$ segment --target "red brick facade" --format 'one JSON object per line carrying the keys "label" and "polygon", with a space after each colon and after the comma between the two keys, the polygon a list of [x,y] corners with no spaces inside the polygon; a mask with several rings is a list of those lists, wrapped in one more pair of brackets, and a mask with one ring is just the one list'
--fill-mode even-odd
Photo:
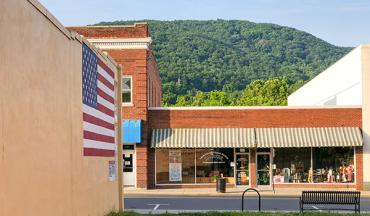
{"label": "red brick facade", "polygon": [[149,111],[150,128],[224,128],[231,127],[254,128],[270,128],[275,127],[279,128],[288,127],[362,127],[362,113],[361,108],[288,108],[257,108],[238,108],[216,109],[169,109],[156,110],[154,109]]}

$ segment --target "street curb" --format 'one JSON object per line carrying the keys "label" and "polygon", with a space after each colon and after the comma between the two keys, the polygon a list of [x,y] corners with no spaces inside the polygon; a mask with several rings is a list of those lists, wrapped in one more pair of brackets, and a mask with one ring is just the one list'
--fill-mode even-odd
{"label": "street curb", "polygon": [[[147,214],[160,214],[171,213],[175,214],[184,213],[198,213],[217,212],[235,212],[239,213],[242,211],[238,210],[186,210],[182,209],[176,210],[161,210],[141,209],[126,209],[125,211],[129,212],[133,212]],[[280,211],[268,210],[264,210],[266,211],[261,211],[261,213],[299,213],[299,211],[292,211],[286,210]],[[339,214],[348,214],[348,212],[346,211],[340,211]],[[361,211],[362,214],[369,214],[370,212],[370,211]],[[256,213],[259,211],[255,210],[250,210],[247,212],[252,212]],[[329,211],[326,213],[331,213]],[[332,213],[336,213],[335,212],[331,212]],[[325,213],[327,211],[323,212]]]}
{"label": "street curb", "polygon": [[[228,193],[223,194],[195,193],[149,193],[145,192],[141,193],[134,192],[136,193],[124,192],[124,195],[135,196],[135,195],[140,196],[189,196],[187,197],[193,196],[212,197],[241,197],[241,193]],[[272,194],[268,193],[268,194],[261,193],[261,197],[299,197],[302,195],[300,194]],[[257,194],[248,193],[250,194],[245,194],[246,197],[255,197],[256,195]],[[361,197],[369,198],[370,194],[362,194]]]}

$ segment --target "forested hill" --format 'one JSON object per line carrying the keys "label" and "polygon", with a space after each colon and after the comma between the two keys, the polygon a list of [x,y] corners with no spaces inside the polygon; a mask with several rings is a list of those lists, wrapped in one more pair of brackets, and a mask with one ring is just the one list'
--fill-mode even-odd
{"label": "forested hill", "polygon": [[[156,60],[158,64],[163,87],[163,101],[165,105],[170,105],[180,101],[178,96],[186,95],[186,99],[181,96],[181,100],[191,100],[181,105],[187,105],[193,103],[195,95],[200,92],[208,92],[216,90],[232,94],[235,100],[241,95],[251,81],[259,79],[265,80],[284,77],[289,87],[295,83],[294,88],[309,80],[347,53],[351,48],[338,47],[328,43],[308,33],[294,29],[273,24],[255,23],[247,21],[232,20],[228,21],[224,20],[198,21],[189,20],[181,21],[165,21],[145,20],[148,24],[153,43]],[[144,21],[118,21],[114,22],[103,22],[96,25],[111,25],[130,24]],[[235,101],[230,104],[236,105]]]}

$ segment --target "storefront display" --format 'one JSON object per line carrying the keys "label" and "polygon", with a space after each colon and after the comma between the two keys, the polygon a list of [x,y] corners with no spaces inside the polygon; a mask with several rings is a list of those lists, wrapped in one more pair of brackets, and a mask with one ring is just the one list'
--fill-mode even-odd
{"label": "storefront display", "polygon": [[273,179],[274,183],[353,183],[355,174],[354,165],[354,148],[330,147],[332,148],[287,148],[275,149],[275,154],[274,161],[276,168],[274,171],[274,175]]}
{"label": "storefront display", "polygon": [[195,184],[195,151],[191,149],[161,149],[156,151],[156,178],[157,184]]}
{"label": "storefront display", "polygon": [[[265,149],[258,151],[250,151],[246,149],[221,148],[217,149],[156,149],[156,184],[209,184],[216,183],[217,179],[221,177],[226,178],[227,183],[231,183],[239,186],[246,186],[251,185],[250,172],[256,172],[255,181],[257,185],[265,185],[269,186],[273,182],[274,184],[331,183],[355,183],[354,148],[346,147],[308,148],[285,148]],[[251,163],[255,163],[255,170],[250,170]],[[255,160],[251,161],[254,153]]]}
{"label": "storefront display", "polygon": [[275,150],[275,154],[274,161],[276,168],[274,171],[274,183],[305,183],[309,182],[308,178],[309,174],[309,170],[311,166],[311,148],[280,148]]}
{"label": "storefront display", "polygon": [[196,177],[197,183],[215,183],[218,177],[222,176],[226,178],[233,183],[233,169],[229,164],[234,161],[234,156],[233,149],[196,149]]}
{"label": "storefront display", "polygon": [[355,171],[354,168],[354,148],[314,148],[313,151],[313,165],[314,169],[313,172],[313,182],[318,183],[352,183],[355,181],[354,176]]}
{"label": "storefront display", "polygon": [[234,161],[234,154],[233,149],[229,148],[230,149],[160,149],[156,150],[156,180],[157,184],[194,184],[215,183],[220,176],[226,178],[228,183],[234,183],[234,170],[232,164]]}

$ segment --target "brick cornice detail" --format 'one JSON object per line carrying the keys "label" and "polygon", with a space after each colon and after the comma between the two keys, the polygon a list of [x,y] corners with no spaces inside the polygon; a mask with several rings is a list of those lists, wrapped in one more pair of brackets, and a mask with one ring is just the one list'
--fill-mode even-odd
{"label": "brick cornice detail", "polygon": [[87,39],[89,42],[98,47],[101,49],[109,50],[114,49],[144,49],[149,50],[152,42],[152,39],[149,37],[145,38],[111,38],[97,39],[91,38]]}

